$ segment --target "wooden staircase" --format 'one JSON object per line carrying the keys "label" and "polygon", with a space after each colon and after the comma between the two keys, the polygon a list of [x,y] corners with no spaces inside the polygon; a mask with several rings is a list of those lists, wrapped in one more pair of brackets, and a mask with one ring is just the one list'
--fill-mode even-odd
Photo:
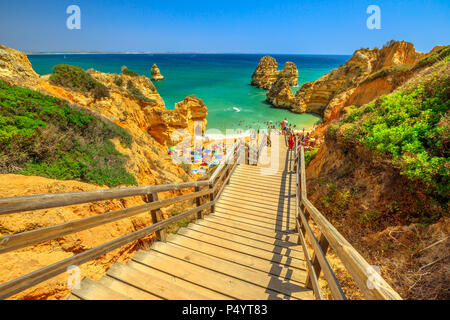
{"label": "wooden staircase", "polygon": [[213,299],[294,299],[314,299],[313,291],[305,287],[307,273],[305,259],[302,246],[298,244],[298,236],[295,232],[296,196],[296,177],[293,167],[293,152],[286,152],[284,137],[280,136],[280,167],[271,174],[264,174],[262,165],[255,166],[242,164],[237,167],[215,206],[214,213],[197,220],[174,234],[168,236],[165,242],[156,241],[149,250],[139,250],[127,264],[115,263],[97,283],[87,277],[82,281],[79,289],[74,289],[67,299],[147,299],[151,300],[166,299],[192,300]]}

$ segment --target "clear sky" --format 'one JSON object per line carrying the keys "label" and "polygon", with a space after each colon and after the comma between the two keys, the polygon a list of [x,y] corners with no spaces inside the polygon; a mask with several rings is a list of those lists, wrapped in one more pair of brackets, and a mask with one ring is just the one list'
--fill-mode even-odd
{"label": "clear sky", "polygon": [[[56,52],[66,51],[148,52],[265,53],[348,54],[362,47],[380,47],[390,39],[411,41],[418,51],[427,52],[437,44],[450,44],[450,0],[435,1],[415,0],[404,1],[392,0],[303,1],[275,0],[192,0],[130,0],[126,1],[70,0],[0,0],[0,44],[27,52],[34,51]],[[66,26],[67,15],[66,8],[70,5],[78,5],[81,10],[81,30],[69,30]],[[373,4],[381,8],[381,29],[368,30],[366,21],[370,14],[366,13],[367,7]]]}

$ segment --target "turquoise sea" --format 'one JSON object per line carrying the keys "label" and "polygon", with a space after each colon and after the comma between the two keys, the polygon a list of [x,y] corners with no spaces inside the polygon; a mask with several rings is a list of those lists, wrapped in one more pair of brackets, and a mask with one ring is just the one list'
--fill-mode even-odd
{"label": "turquoise sea", "polygon": [[[92,68],[103,72],[120,73],[123,64],[142,75],[150,76],[151,66],[156,63],[165,77],[164,81],[154,82],[168,109],[173,109],[175,103],[181,101],[187,96],[193,94],[203,99],[208,109],[208,129],[218,129],[222,131],[226,128],[245,130],[247,126],[258,127],[264,127],[263,123],[270,120],[277,122],[286,117],[290,123],[295,124],[300,128],[308,129],[321,120],[319,116],[311,114],[295,114],[283,109],[274,108],[265,101],[266,91],[250,85],[252,74],[263,54],[70,54],[64,55],[40,54],[38,55],[27,55],[34,69],[40,75],[51,73],[53,66],[64,63],[79,66],[86,70]],[[344,63],[351,56],[335,55],[271,55],[277,60],[279,69],[283,68],[286,61],[293,61],[299,70],[299,86],[306,82],[316,80],[324,74]],[[298,90],[298,86],[293,88],[294,93]],[[240,109],[239,113],[233,107]]]}

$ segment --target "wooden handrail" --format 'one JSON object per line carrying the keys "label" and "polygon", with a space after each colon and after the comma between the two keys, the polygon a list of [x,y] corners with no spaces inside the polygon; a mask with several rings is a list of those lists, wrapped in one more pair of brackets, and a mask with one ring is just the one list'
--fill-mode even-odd
{"label": "wooden handrail", "polygon": [[[307,234],[314,250],[314,258],[308,266],[308,276],[310,280],[306,283],[315,289],[317,280],[321,269],[323,271],[334,299],[346,299],[333,272],[330,267],[326,258],[326,249],[329,244],[344,266],[355,281],[359,288],[366,298],[371,299],[394,300],[402,300],[400,296],[374,269],[320,212],[307,198],[306,187],[306,175],[304,153],[304,147],[301,146],[299,152],[296,152],[296,163],[297,179],[300,183],[297,184],[298,214],[297,218],[299,231]],[[319,227],[321,236],[318,241],[308,223],[307,214],[311,217],[315,224]],[[322,295],[315,292],[317,297]]]}
{"label": "wooden handrail", "polygon": [[[0,198],[0,215],[25,211],[51,208],[98,201],[108,200],[141,195],[152,196],[153,201],[142,205],[121,209],[98,215],[67,222],[56,225],[11,235],[0,237],[0,253],[8,252],[41,242],[102,225],[139,214],[151,210],[152,212],[166,206],[182,201],[196,199],[196,207],[164,220],[156,222],[149,226],[73,256],[15,279],[9,281],[0,285],[0,299],[4,299],[64,272],[70,266],[87,262],[128,243],[142,238],[152,233],[162,232],[164,228],[174,223],[197,213],[201,214],[202,210],[209,209],[214,210],[214,206],[241,158],[240,148],[243,140],[239,139],[233,145],[230,151],[211,177],[207,180],[160,185],[102,190],[14,197]],[[182,190],[186,188],[195,188],[195,192],[162,200],[157,200],[157,192]],[[204,204],[200,204],[199,198],[210,195],[210,201]],[[228,161],[234,165],[231,170],[223,170]],[[222,181],[222,184],[216,196],[214,194]],[[209,189],[199,190],[204,186]]]}

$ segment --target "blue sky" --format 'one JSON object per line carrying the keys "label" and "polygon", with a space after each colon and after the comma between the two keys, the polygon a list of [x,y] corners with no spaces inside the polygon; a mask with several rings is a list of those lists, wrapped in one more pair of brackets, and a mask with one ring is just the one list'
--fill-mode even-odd
{"label": "blue sky", "polygon": [[[341,54],[349,54],[361,47],[380,47],[390,39],[411,41],[418,51],[427,52],[437,44],[450,44],[450,1],[399,1],[359,0],[337,1],[231,0],[166,1],[162,0],[96,1],[57,0],[49,1],[1,0],[0,5],[0,44],[24,51],[105,51],[109,52],[144,51],[149,52],[266,53]],[[66,26],[66,8],[73,4],[81,8],[81,30],[69,30]],[[381,10],[381,30],[369,30],[365,24],[369,15],[365,11],[370,4],[378,5]]]}

